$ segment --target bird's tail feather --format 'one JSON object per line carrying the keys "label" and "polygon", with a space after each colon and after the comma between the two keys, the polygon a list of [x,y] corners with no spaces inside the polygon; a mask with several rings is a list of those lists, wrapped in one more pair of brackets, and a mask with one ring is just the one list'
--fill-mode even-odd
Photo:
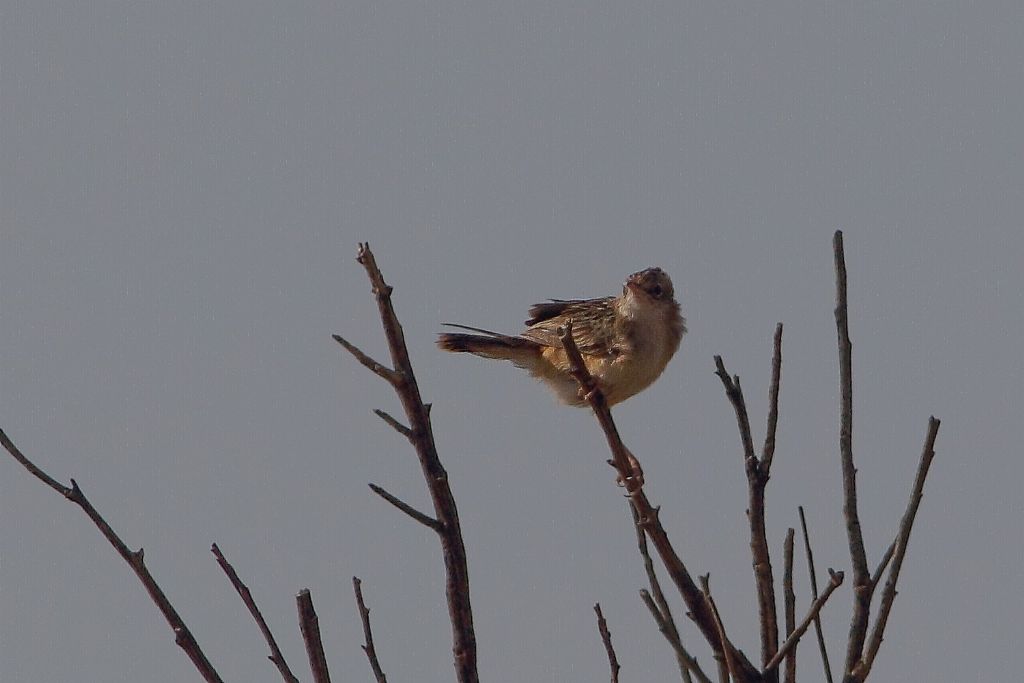
{"label": "bird's tail feather", "polygon": [[484,334],[443,333],[438,335],[437,346],[443,350],[451,352],[465,352],[487,358],[509,360],[522,365],[538,354],[541,347],[537,342],[520,337],[515,337],[480,329],[451,324],[446,325],[476,331]]}

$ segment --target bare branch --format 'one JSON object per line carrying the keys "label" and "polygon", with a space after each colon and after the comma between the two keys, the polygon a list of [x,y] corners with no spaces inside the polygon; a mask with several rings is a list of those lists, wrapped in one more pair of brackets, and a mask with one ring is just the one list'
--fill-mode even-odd
{"label": "bare branch", "polygon": [[888,564],[892,558],[898,541],[894,540],[887,549],[874,572],[871,579],[872,593],[873,594]]}
{"label": "bare branch", "polygon": [[783,325],[780,321],[777,325],[773,341],[772,377],[769,392],[769,406],[765,444],[762,453],[760,466],[766,479],[769,474],[775,451],[777,426],[778,422],[778,405],[780,388],[782,357],[781,351],[782,341]]}
{"label": "bare branch", "polygon": [[[812,551],[803,506],[798,507],[802,529],[812,592],[812,597],[817,600],[818,594],[816,575]],[[814,622],[820,653],[827,683],[833,683],[832,674],[827,649],[824,638],[819,616],[815,615]]]}
{"label": "bare branch", "polygon": [[353,585],[358,608],[364,631],[365,643],[362,647],[368,659],[377,683],[386,683],[387,679],[380,665],[376,655],[370,623],[369,618],[369,614],[370,610],[366,607],[364,602],[361,587],[361,580],[357,577],[353,577]]}
{"label": "bare branch", "polygon": [[678,633],[674,631],[674,624],[670,625],[649,591],[641,588],[639,592],[642,600],[649,610],[660,631],[673,648],[676,654],[681,676],[684,683],[692,683],[691,673],[702,683],[711,683],[699,666],[696,660],[684,647],[678,637]]}
{"label": "bare branch", "polygon": [[892,562],[881,597],[878,614],[867,647],[865,656],[854,672],[857,680],[864,681],[871,669],[884,635],[886,625],[896,594],[896,585],[905,555],[916,514],[923,496],[923,488],[934,454],[934,446],[940,424],[940,420],[930,416],[927,435],[907,508],[901,521]]}
{"label": "bare branch", "polygon": [[[387,341],[394,370],[388,370],[377,363],[370,365],[338,336],[334,337],[365,365],[391,383],[400,399],[408,422],[409,438],[416,451],[435,511],[434,521],[419,512],[417,520],[435,529],[439,534],[446,573],[446,596],[453,633],[453,651],[457,680],[461,683],[477,683],[479,679],[477,667],[477,651],[470,596],[467,560],[456,503],[448,481],[448,476],[438,456],[430,422],[430,406],[422,400],[410,360],[402,328],[395,313],[391,299],[392,288],[386,284],[368,244],[360,244],[356,261],[363,265],[370,281]],[[404,511],[411,515],[412,507],[399,508]]]}
{"label": "bare branch", "polygon": [[184,650],[205,681],[219,683],[222,679],[207,658],[195,638],[145,565],[143,550],[131,551],[102,516],[92,505],[73,478],[70,487],[64,486],[30,461],[17,447],[1,429],[0,444],[31,473],[48,486],[79,506],[98,528],[104,536],[132,569],[174,632],[176,644]]}
{"label": "bare branch", "polygon": [[[787,638],[791,636],[795,629],[795,596],[793,578],[794,528],[788,528],[784,544],[784,565],[783,584],[785,623],[785,632]],[[794,646],[785,657],[785,672],[784,679],[785,683],[796,683],[796,646]]]}
{"label": "bare branch", "polygon": [[691,656],[681,643],[681,639],[670,608],[660,586],[648,548],[645,531],[640,524],[640,516],[631,501],[630,507],[634,520],[638,545],[650,587],[650,592],[641,589],[640,594],[651,613],[660,631],[674,650],[684,683],[692,683],[690,671],[703,683],[711,682],[700,668],[695,658]]}
{"label": "bare branch", "polygon": [[[723,384],[727,397],[733,406],[745,452],[745,470],[748,482],[748,518],[750,529],[750,544],[758,604],[761,648],[761,663],[764,667],[774,656],[778,647],[778,620],[774,589],[774,580],[766,532],[765,517],[765,490],[769,477],[768,458],[759,462],[754,454],[748,414],[738,376],[730,377],[720,356],[715,356],[716,372]],[[775,427],[777,422],[777,405],[779,376],[781,372],[781,324],[776,329],[773,360],[772,396],[774,415],[770,411],[765,455],[774,454]],[[777,672],[769,672],[769,683],[773,683],[777,678]]]}
{"label": "bare branch", "polygon": [[700,577],[703,592],[703,596],[709,607],[711,613],[720,639],[725,646],[723,649],[725,667],[729,678],[733,680],[739,680],[737,673],[737,668],[731,655],[733,648],[729,647],[729,641],[719,613],[710,592],[709,581],[709,575],[704,575]]}
{"label": "bare branch", "polygon": [[723,646],[730,650],[730,658],[739,666],[741,675],[740,681],[757,681],[761,675],[743,653],[730,644],[723,644],[707,602],[693,580],[689,572],[676,552],[658,517],[658,509],[651,504],[643,491],[641,483],[632,476],[633,468],[630,464],[628,451],[622,443],[603,394],[585,367],[571,334],[571,325],[560,336],[570,362],[572,375],[580,385],[585,399],[591,407],[601,426],[613,455],[616,468],[632,503],[640,518],[639,524],[654,545],[670,577],[680,593],[689,611],[689,616],[698,627],[714,652],[717,660],[721,656]]}
{"label": "bare branch", "polygon": [[412,439],[412,430],[402,424],[392,416],[383,410],[374,409],[374,413],[397,432],[408,439]]}
{"label": "bare branch", "polygon": [[598,629],[607,654],[611,674],[610,679],[611,683],[618,683],[618,674],[620,667],[611,640],[610,632],[607,625],[607,622],[603,614],[599,603],[595,603],[594,608],[597,617]]}
{"label": "bare branch", "polygon": [[286,683],[300,683],[293,674],[287,664],[282,653],[275,640],[252,595],[250,590],[241,580],[234,568],[227,560],[216,543],[213,543],[211,549],[218,563],[239,595],[260,629],[272,653],[268,658],[277,668],[283,679]]}
{"label": "bare branch", "polygon": [[849,632],[845,669],[848,675],[860,659],[867,631],[871,596],[870,577],[857,506],[856,471],[853,458],[852,439],[853,409],[852,374],[852,344],[849,337],[848,318],[847,275],[844,252],[842,231],[835,231],[833,243],[836,284],[836,299],[835,316],[838,340],[841,403],[839,440],[844,496],[843,508],[853,575],[854,606]]}
{"label": "bare branch", "polygon": [[561,329],[559,336],[571,365],[571,373],[580,385],[586,399],[590,403],[603,430],[613,456],[612,464],[618,471],[621,480],[628,492],[639,490],[643,482],[633,476],[634,470],[631,461],[637,461],[623,444],[612,419],[605,397],[588,371],[572,336],[573,322],[570,318]]}
{"label": "bare branch", "polygon": [[358,348],[340,336],[335,333],[332,337],[356,358],[360,363],[385,380],[393,386],[397,386],[401,380],[401,374],[381,364],[363,352]]}
{"label": "bare branch", "polygon": [[773,659],[767,665],[766,672],[778,666],[791,649],[795,648],[800,639],[826,602],[834,590],[843,582],[844,572],[835,572],[830,569],[831,581],[822,594],[812,604],[805,618],[787,639]]}
{"label": "bare branch", "polygon": [[424,513],[422,513],[376,484],[370,483],[368,485],[372,491],[416,521],[430,528],[439,533],[442,533],[442,524],[437,520]]}
{"label": "bare branch", "polygon": [[744,453],[744,459],[748,467],[756,465],[757,459],[754,449],[749,418],[738,376],[731,377],[725,367],[721,356],[716,355],[714,359],[716,366],[716,374],[720,379],[725,389],[727,396],[735,411]]}
{"label": "bare branch", "polygon": [[302,589],[296,596],[300,627],[310,664],[313,679],[315,683],[331,683],[317,618],[309,589]]}

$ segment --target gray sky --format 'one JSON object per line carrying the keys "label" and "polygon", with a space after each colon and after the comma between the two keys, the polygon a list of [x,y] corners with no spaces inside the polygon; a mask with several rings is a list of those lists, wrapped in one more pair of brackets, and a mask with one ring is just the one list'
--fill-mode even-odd
{"label": "gray sky", "polygon": [[[227,0],[217,3],[4,3],[0,18],[0,424],[30,457],[63,481],[72,475],[132,547],[144,546],[148,563],[226,680],[275,681],[262,639],[207,549],[216,540],[255,593],[294,668],[308,681],[295,616],[293,593],[311,587],[336,679],[369,680],[349,578],[362,576],[384,668],[393,681],[452,680],[439,550],[433,537],[368,492],[370,480],[425,508],[427,496],[411,451],[370,409],[400,410],[392,392],[329,339],[337,331],[380,358],[387,354],[365,275],[353,259],[358,240],[369,240],[391,285],[460,509],[467,542],[482,671],[490,681],[595,681],[608,671],[590,607],[601,601],[628,681],[673,680],[674,662],[635,592],[645,583],[625,502],[613,484],[602,436],[591,414],[563,407],[514,367],[438,352],[431,342],[442,320],[516,332],[529,305],[544,298],[613,295],[628,272],[658,264],[673,276],[691,331],[662,381],[615,410],[620,430],[649,473],[648,492],[693,574],[708,572],[731,637],[756,657],[755,603],[744,518],[745,483],[734,419],[712,367],[716,352],[742,377],[758,439],[762,439],[774,322],[786,322],[779,443],[768,502],[769,533],[778,573],[785,530],[806,506],[820,570],[849,568],[841,521],[831,233],[846,230],[855,378],[855,442],[868,561],[877,562],[903,511],[930,413],[943,418],[935,461],[874,680],[1011,680],[1018,669],[1022,566],[1022,406],[1024,121],[1022,11],[1017,3],[767,3],[587,2],[280,3]],[[0,666],[5,681],[184,681],[197,676],[131,572],[84,516],[8,460],[0,460]],[[844,643],[852,596],[845,585],[823,612],[835,663]],[[818,680],[818,655],[809,643],[801,649],[802,680]],[[710,668],[710,654],[689,624],[683,638]],[[807,609],[808,591],[802,556],[798,561],[798,613]]]}

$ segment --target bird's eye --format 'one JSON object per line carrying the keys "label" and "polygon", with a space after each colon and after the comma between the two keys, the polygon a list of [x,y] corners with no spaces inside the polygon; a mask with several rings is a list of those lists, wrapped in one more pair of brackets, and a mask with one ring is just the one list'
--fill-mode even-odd
{"label": "bird's eye", "polygon": [[649,293],[655,298],[660,298],[663,294],[663,290],[661,285],[656,284],[649,289]]}

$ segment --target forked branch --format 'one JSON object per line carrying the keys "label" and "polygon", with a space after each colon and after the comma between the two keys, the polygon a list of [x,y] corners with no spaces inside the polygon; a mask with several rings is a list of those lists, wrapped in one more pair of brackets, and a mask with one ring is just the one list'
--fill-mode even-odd
{"label": "forked branch", "polygon": [[[873,577],[869,572],[857,507],[856,474],[852,451],[852,345],[849,338],[848,319],[847,275],[842,232],[836,231],[833,242],[836,282],[836,301],[835,316],[837,328],[840,374],[840,453],[844,493],[844,511],[854,579],[854,605],[849,634],[843,681],[847,683],[860,683],[866,679],[881,643],[896,591],[896,584],[930,465],[934,455],[934,445],[940,422],[931,416],[923,451],[907,510],[902,518],[896,540],[880,561]],[[889,573],[879,606],[879,612],[868,641],[868,622],[872,597],[891,555]]]}
{"label": "forked branch", "polygon": [[896,587],[912,529],[923,494],[923,488],[934,454],[934,446],[940,424],[940,420],[930,416],[927,435],[907,508],[901,521],[887,580],[881,595],[878,615],[867,644],[865,655],[853,672],[856,681],[863,681],[869,674],[883,638],[886,625],[896,594]]}
{"label": "forked branch", "polygon": [[837,329],[840,378],[840,424],[839,443],[843,488],[843,506],[853,578],[854,607],[848,637],[845,671],[849,674],[860,658],[867,629],[870,607],[872,588],[857,505],[856,470],[853,459],[852,438],[853,412],[852,367],[852,343],[849,336],[848,319],[847,277],[842,232],[836,231],[833,242],[836,288],[835,320]]}
{"label": "forked branch", "polygon": [[392,288],[385,282],[368,244],[360,244],[356,260],[365,268],[376,301],[390,352],[393,368],[387,368],[338,335],[333,337],[362,364],[391,384],[401,401],[408,423],[407,427],[385,413],[380,416],[414,445],[436,514],[432,519],[377,487],[375,491],[404,512],[437,532],[440,540],[446,573],[446,595],[453,632],[453,649],[457,680],[461,683],[476,683],[479,679],[477,668],[477,651],[470,598],[467,560],[456,503],[448,481],[448,476],[438,456],[432,433],[429,404],[425,404],[422,400],[410,360],[402,329],[391,301]]}
{"label": "forked branch", "polygon": [[573,338],[571,322],[563,328],[560,338],[570,363],[573,376],[580,385],[583,396],[593,410],[604,432],[613,456],[613,462],[626,489],[631,503],[639,516],[639,524],[655,547],[669,575],[688,608],[690,617],[696,624],[718,658],[727,653],[734,664],[737,680],[741,683],[760,680],[760,673],[742,652],[728,643],[723,643],[713,615],[706,600],[688,570],[679,557],[658,517],[658,510],[647,498],[639,481],[632,477],[633,470],[628,451],[621,441],[603,394],[587,370]]}
{"label": "forked branch", "polygon": [[[744,462],[748,485],[748,519],[750,530],[750,544],[758,604],[761,645],[761,663],[763,668],[774,657],[778,648],[778,622],[774,586],[774,579],[766,531],[765,512],[765,492],[775,451],[782,358],[782,323],[778,323],[774,335],[771,382],[769,392],[769,405],[765,443],[760,458],[755,454],[748,413],[739,377],[729,375],[721,356],[715,356],[716,374],[721,380],[727,397],[734,409],[744,454]],[[777,672],[768,668],[769,683],[777,680]]]}

